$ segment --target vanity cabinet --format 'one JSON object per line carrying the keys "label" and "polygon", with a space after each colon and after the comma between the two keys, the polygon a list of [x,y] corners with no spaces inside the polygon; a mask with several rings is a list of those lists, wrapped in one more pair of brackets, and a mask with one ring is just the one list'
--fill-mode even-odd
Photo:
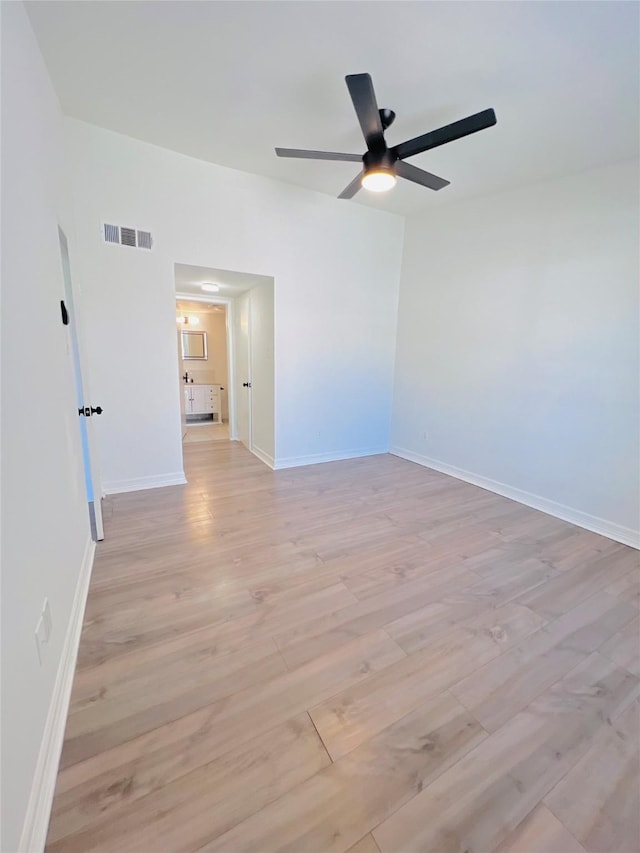
{"label": "vanity cabinet", "polygon": [[199,384],[189,384],[184,386],[184,395],[185,413],[187,420],[211,420],[214,422],[221,422],[220,390],[219,386]]}

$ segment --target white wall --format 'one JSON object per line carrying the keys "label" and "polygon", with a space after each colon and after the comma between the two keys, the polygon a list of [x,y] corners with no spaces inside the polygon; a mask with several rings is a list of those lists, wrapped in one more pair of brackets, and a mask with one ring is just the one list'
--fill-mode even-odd
{"label": "white wall", "polygon": [[[2,636],[2,852],[11,853],[18,848],[59,667],[64,664],[63,651],[77,583],[90,551],[88,512],[85,500],[80,439],[69,349],[68,329],[61,324],[59,301],[65,297],[57,228],[59,222],[70,236],[70,224],[63,208],[63,154],[62,117],[22,3],[3,3],[2,12]],[[45,596],[50,600],[53,630],[41,667],[38,661],[34,632]],[[70,238],[72,275],[74,263],[73,244]]]}
{"label": "white wall", "polygon": [[[397,300],[403,229],[401,218],[267,179],[202,162],[74,120],[67,120],[67,137],[74,170],[74,206],[82,254],[80,267],[87,303],[93,386],[105,409],[100,425],[104,484],[177,473],[181,465],[179,411],[177,398],[174,274],[174,262],[262,274],[275,277],[276,357],[276,446],[278,456],[292,460],[386,450],[389,440]],[[99,225],[104,221],[151,228],[156,242],[152,253],[102,244]]]}
{"label": "white wall", "polygon": [[638,163],[623,164],[521,190],[445,207],[428,217],[409,221],[406,230],[398,326],[392,444],[401,451],[430,462],[434,461],[521,491],[520,499],[543,498],[552,510],[631,542],[638,527],[638,412]]}

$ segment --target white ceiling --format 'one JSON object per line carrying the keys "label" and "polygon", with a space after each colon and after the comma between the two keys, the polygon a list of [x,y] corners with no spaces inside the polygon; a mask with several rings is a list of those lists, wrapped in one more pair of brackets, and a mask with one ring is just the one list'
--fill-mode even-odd
{"label": "white ceiling", "polygon": [[412,162],[453,182],[439,194],[402,180],[392,192],[380,196],[361,191],[353,201],[407,214],[466,197],[481,195],[638,156],[639,99],[639,5],[634,2],[452,2],[356,2],[199,2],[166,0],[146,2],[62,2],[37,0],[26,5],[64,111],[69,115],[202,159],[337,195],[357,173],[357,164],[276,159],[274,146],[364,153],[364,145],[344,80],[346,73],[371,73],[380,106],[395,109],[398,118],[386,137],[390,145],[492,106],[497,112],[498,126],[412,158]]}
{"label": "white ceiling", "polygon": [[[271,278],[265,276],[226,270],[216,269],[184,264],[175,264],[175,288],[177,293],[185,295],[191,295],[213,300],[219,297],[234,298],[244,292],[258,285],[271,282]],[[203,291],[201,285],[205,283],[217,284],[219,288],[217,294]]]}

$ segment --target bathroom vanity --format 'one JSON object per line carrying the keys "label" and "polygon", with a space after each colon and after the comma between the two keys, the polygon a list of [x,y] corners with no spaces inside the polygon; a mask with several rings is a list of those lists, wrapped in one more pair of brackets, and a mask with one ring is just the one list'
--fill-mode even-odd
{"label": "bathroom vanity", "polygon": [[208,422],[221,423],[221,386],[213,385],[189,383],[184,385],[184,400],[185,414],[187,423]]}

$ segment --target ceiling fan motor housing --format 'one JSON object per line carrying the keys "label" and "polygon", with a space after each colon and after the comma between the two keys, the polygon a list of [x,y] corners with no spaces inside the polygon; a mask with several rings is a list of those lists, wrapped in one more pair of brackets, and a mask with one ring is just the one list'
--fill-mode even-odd
{"label": "ceiling fan motor housing", "polygon": [[388,171],[395,174],[395,164],[397,160],[397,155],[385,147],[384,150],[376,151],[368,150],[363,156],[363,163],[365,172],[374,171]]}

